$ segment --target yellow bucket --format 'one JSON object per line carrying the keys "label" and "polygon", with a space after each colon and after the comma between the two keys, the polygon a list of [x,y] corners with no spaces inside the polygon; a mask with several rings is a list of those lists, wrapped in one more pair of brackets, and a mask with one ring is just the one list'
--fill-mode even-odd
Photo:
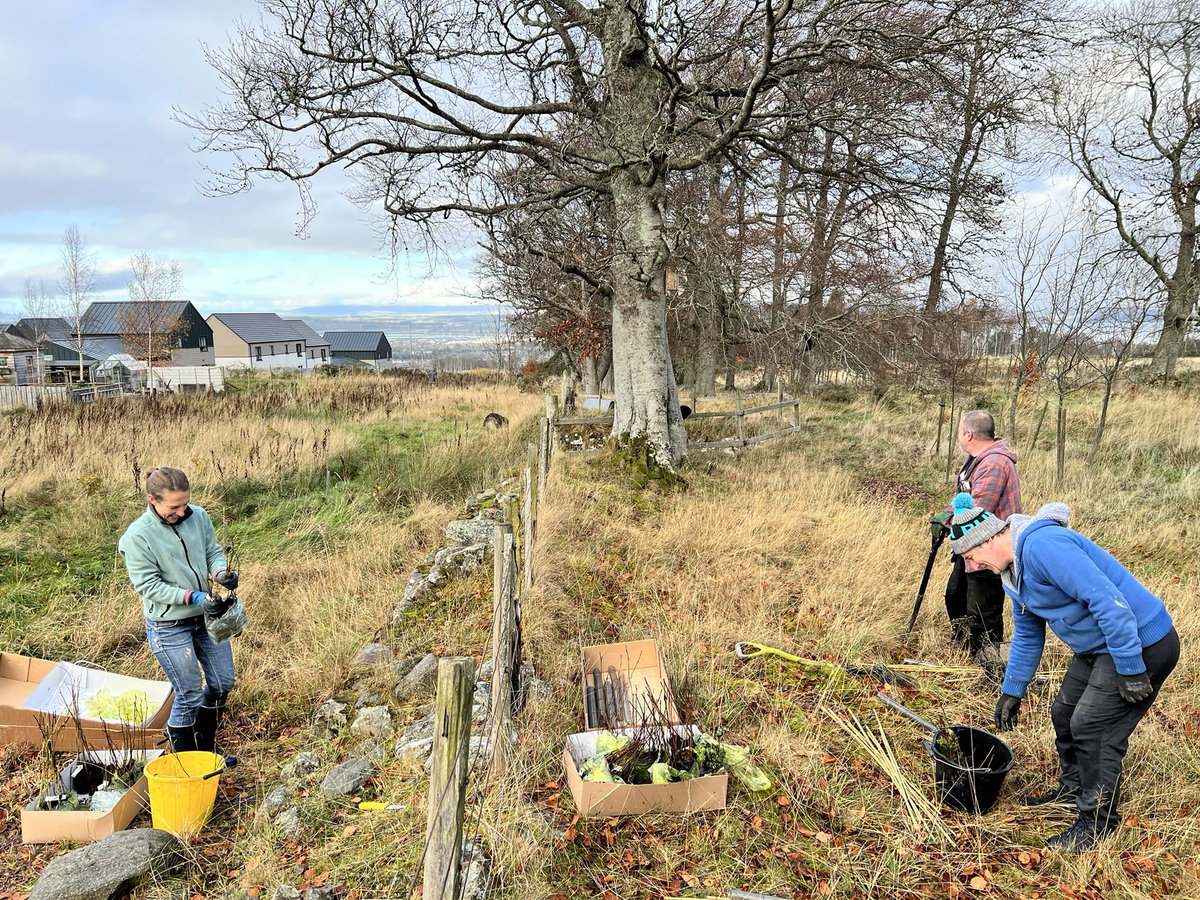
{"label": "yellow bucket", "polygon": [[213,753],[200,751],[189,751],[180,753],[164,754],[146,765],[144,774],[147,780],[153,827],[186,839],[200,830],[210,817],[214,806],[219,776],[224,769],[224,757]]}

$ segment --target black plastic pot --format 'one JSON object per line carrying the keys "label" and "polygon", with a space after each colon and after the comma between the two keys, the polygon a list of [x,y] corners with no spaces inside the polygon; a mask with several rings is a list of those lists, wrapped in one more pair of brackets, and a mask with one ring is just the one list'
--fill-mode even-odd
{"label": "black plastic pot", "polygon": [[[933,737],[923,743],[934,762],[936,794],[943,803],[960,811],[977,814],[986,813],[995,805],[1005,778],[1014,765],[1016,757],[1007,743],[988,731],[961,724],[940,728],[884,694],[880,693],[878,699],[926,728]],[[962,761],[950,757],[937,750],[939,739],[948,731],[957,741]]]}
{"label": "black plastic pot", "polygon": [[[1015,756],[1006,742],[987,731],[964,725],[952,725],[934,732],[933,739],[923,742],[933,760],[937,795],[948,806],[967,813],[982,814],[987,812],[995,805],[1007,774],[1014,766]],[[950,732],[957,741],[963,762],[949,758],[937,749],[938,740],[946,732]]]}

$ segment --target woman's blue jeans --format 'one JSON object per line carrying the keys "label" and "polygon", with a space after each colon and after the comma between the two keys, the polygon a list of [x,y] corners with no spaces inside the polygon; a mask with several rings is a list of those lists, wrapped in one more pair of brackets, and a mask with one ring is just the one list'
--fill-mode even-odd
{"label": "woman's blue jeans", "polygon": [[181,620],[169,621],[146,620],[146,632],[150,648],[173,687],[175,696],[168,723],[172,727],[193,726],[199,706],[219,706],[224,704],[224,698],[233,688],[235,679],[232,653],[229,641],[218,644],[212,641],[204,625],[204,615],[198,615]]}

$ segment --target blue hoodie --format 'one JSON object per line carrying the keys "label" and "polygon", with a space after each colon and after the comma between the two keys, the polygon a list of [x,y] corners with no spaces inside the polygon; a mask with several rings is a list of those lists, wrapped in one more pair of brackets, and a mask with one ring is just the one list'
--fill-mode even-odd
{"label": "blue hoodie", "polygon": [[1040,662],[1044,646],[1046,625],[1077,654],[1106,653],[1112,656],[1117,672],[1128,676],[1146,671],[1141,649],[1158,641],[1171,630],[1173,623],[1162,601],[1138,582],[1113,556],[1085,537],[1067,527],[1070,509],[1063,503],[1044,505],[1035,516],[1015,515],[1009,517],[1015,560],[1002,575],[1005,590],[1012,600],[1014,626],[1012,642],[1002,692],[1022,698]]}

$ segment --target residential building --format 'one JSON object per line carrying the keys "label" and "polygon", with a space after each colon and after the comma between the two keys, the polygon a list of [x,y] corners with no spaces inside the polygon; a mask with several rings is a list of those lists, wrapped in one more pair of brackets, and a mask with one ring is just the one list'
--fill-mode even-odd
{"label": "residential building", "polygon": [[306,356],[309,369],[330,362],[330,346],[328,341],[301,319],[286,319],[285,321],[291,324],[304,336],[306,344]]}
{"label": "residential building", "polygon": [[38,365],[38,347],[34,342],[13,333],[2,331],[0,335],[0,383],[27,385],[38,383],[39,372]]}
{"label": "residential building", "polygon": [[324,338],[329,342],[331,355],[334,360],[357,360],[378,366],[382,362],[392,360],[392,349],[383,331],[325,331]]}
{"label": "residential building", "polygon": [[189,301],[167,301],[151,303],[137,301],[93,302],[84,313],[80,323],[80,331],[86,342],[101,339],[121,341],[121,351],[139,359],[149,356],[157,360],[170,359],[172,364],[185,366],[214,365],[213,330]]}
{"label": "residential building", "polygon": [[283,319],[275,313],[216,313],[207,317],[214,336],[216,364],[220,366],[242,366],[250,368],[283,368],[306,369],[320,364],[319,355],[316,362],[310,361],[307,345],[307,334],[312,332],[307,326],[298,327],[296,321]]}
{"label": "residential building", "polygon": [[[90,342],[85,338],[81,360],[80,346],[67,319],[60,317],[44,318],[22,318],[10,327],[10,331],[35,343],[40,346],[42,357],[41,365],[44,381],[52,383],[91,380],[95,367],[102,357],[97,357],[95,348],[88,346]],[[83,372],[80,376],[81,361]]]}

